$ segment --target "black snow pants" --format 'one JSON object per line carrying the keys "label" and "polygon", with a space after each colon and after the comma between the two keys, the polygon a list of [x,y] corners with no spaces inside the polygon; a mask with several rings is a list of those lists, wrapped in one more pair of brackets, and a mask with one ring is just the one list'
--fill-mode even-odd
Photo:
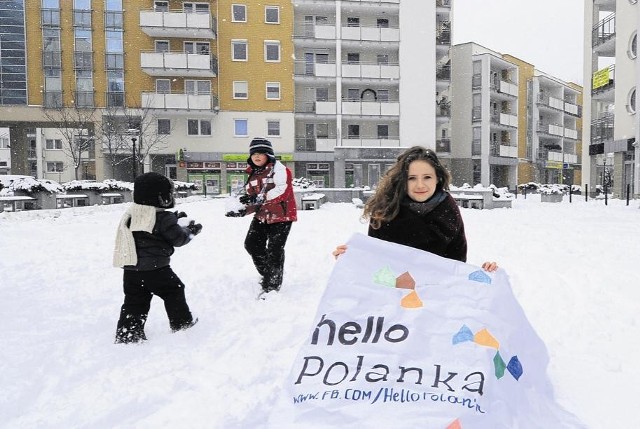
{"label": "black snow pants", "polygon": [[157,296],[163,299],[171,330],[176,331],[187,328],[193,325],[193,318],[185,298],[184,285],[171,268],[167,266],[153,271],[138,271],[124,270],[123,278],[124,300],[117,325],[116,338],[115,343],[125,343],[138,342],[146,339],[144,328],[153,295]]}
{"label": "black snow pants", "polygon": [[264,223],[254,218],[251,223],[245,240],[244,247],[251,256],[258,273],[262,276],[262,280],[261,284],[264,291],[279,290],[282,284],[283,278],[283,272],[285,257],[285,252],[284,248],[291,228],[292,222],[282,222],[270,224]]}

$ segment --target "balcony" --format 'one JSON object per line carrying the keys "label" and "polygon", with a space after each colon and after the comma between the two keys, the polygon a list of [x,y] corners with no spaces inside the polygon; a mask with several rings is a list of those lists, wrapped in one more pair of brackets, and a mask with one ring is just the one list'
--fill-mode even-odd
{"label": "balcony", "polygon": [[168,93],[142,92],[142,104],[144,108],[170,110],[215,110],[218,106],[218,98],[213,94],[199,94],[177,93]]}
{"label": "balcony", "polygon": [[214,55],[208,54],[199,54],[184,52],[141,52],[141,66],[144,72],[151,76],[174,76],[197,77],[217,77],[217,59]]}
{"label": "balcony", "polygon": [[342,78],[355,78],[359,79],[363,78],[376,79],[399,79],[399,65],[391,64],[365,63],[361,62],[356,64],[342,64]]}
{"label": "balcony", "polygon": [[353,26],[342,26],[342,39],[345,40],[368,41],[383,42],[399,42],[400,38],[398,28],[369,27]]}
{"label": "balcony", "polygon": [[387,102],[365,101],[356,100],[358,101],[342,101],[342,111],[343,115],[370,116],[399,116],[399,102]]}
{"label": "balcony", "polygon": [[376,137],[350,136],[344,136],[341,142],[341,146],[352,147],[400,147],[399,137],[395,136],[388,136],[384,138]]}
{"label": "balcony", "polygon": [[214,17],[207,13],[186,13],[182,11],[170,11],[166,12],[158,11],[140,11],[140,26],[142,31],[146,34],[152,37],[168,37],[185,38],[216,39],[216,22]]}
{"label": "balcony", "polygon": [[537,103],[539,107],[544,106],[556,111],[563,111],[565,106],[564,101],[554,97],[549,96],[543,93],[539,93],[537,97]]}
{"label": "balcony", "polygon": [[518,128],[518,116],[508,113],[493,112],[491,115],[491,121],[492,125],[496,125],[508,127],[513,127]]}
{"label": "balcony", "polygon": [[320,77],[329,77],[333,78],[337,76],[336,69],[336,64],[332,62],[333,63],[319,63],[300,61],[296,61],[294,65],[294,75],[297,76]]}
{"label": "balcony", "polygon": [[592,30],[592,46],[595,52],[602,56],[615,56],[615,46],[616,26],[615,13],[612,13],[595,25]]}
{"label": "balcony", "polygon": [[296,102],[295,109],[296,114],[306,114],[329,115],[335,115],[337,112],[337,104],[335,100],[326,100],[324,101],[302,101]]}
{"label": "balcony", "polygon": [[536,130],[539,133],[546,135],[561,137],[565,136],[564,135],[564,129],[562,126],[555,124],[551,124],[543,122],[539,122],[537,125]]}
{"label": "balcony", "polygon": [[493,141],[495,142],[491,142],[491,155],[496,156],[510,158],[518,158],[518,146],[512,146],[508,143]]}
{"label": "balcony", "polygon": [[610,65],[610,66],[595,72],[592,76],[592,98],[596,100],[614,102],[615,76],[615,65]]}

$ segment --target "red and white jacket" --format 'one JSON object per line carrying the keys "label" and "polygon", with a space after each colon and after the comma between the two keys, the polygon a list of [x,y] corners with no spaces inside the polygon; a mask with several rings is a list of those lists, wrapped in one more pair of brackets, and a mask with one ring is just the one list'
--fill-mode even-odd
{"label": "red and white jacket", "polygon": [[292,174],[289,168],[276,159],[275,163],[270,161],[264,168],[256,168],[250,164],[245,171],[250,175],[246,187],[246,193],[251,196],[256,196],[262,199],[262,204],[251,204],[246,207],[246,214],[255,213],[255,216],[258,220],[269,224],[281,222],[292,222],[297,220],[297,210],[292,183]]}

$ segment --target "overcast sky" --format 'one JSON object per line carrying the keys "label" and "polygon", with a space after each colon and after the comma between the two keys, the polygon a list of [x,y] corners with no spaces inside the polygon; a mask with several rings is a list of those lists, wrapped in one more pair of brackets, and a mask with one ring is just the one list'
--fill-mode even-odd
{"label": "overcast sky", "polygon": [[505,54],[509,54],[534,65],[536,69],[566,81],[582,84],[583,78],[584,0],[453,0],[453,44],[475,42],[489,49]]}

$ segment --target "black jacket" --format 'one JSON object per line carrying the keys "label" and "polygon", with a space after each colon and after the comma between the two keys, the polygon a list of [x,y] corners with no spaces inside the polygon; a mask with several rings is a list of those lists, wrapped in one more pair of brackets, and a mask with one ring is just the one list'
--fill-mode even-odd
{"label": "black jacket", "polygon": [[170,263],[170,257],[174,252],[174,247],[179,247],[185,245],[191,240],[190,235],[190,231],[185,227],[180,226],[176,216],[173,212],[167,211],[158,211],[156,214],[156,221],[152,233],[141,231],[133,231],[138,261],[135,266],[125,266],[124,270],[147,271],[154,270],[168,266]]}
{"label": "black jacket", "polygon": [[398,216],[387,223],[383,223],[379,229],[375,229],[369,226],[368,236],[412,247],[433,253],[443,257],[466,262],[467,252],[467,245],[463,221],[459,209],[451,195],[447,194],[446,198],[431,211],[425,214],[421,215],[411,210],[408,206],[402,205]]}

